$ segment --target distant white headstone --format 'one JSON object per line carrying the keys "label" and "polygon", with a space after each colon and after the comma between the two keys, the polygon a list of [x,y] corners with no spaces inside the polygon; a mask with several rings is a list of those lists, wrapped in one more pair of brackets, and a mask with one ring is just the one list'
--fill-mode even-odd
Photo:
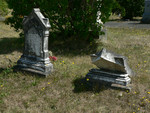
{"label": "distant white headstone", "polygon": [[[103,27],[103,22],[101,20],[101,15],[100,8],[98,8],[96,21],[98,26],[102,26],[101,29],[101,30],[104,34],[99,33],[99,38],[100,40],[107,41],[107,29]],[[99,1],[101,0],[96,0]]]}
{"label": "distant white headstone", "polygon": [[143,23],[145,23],[150,24],[150,0],[145,0],[145,8],[142,20],[140,21]]}

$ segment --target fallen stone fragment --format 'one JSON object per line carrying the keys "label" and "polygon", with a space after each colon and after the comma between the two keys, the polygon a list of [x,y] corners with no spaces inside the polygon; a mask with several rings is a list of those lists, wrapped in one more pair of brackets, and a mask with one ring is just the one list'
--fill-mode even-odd
{"label": "fallen stone fragment", "polygon": [[92,54],[91,57],[92,63],[96,65],[99,68],[97,69],[91,69],[87,75],[86,74],[86,79],[87,79],[92,82],[105,82],[110,84],[114,87],[116,87],[111,84],[115,84],[117,85],[115,86],[122,88],[122,89],[126,89],[130,90],[131,89],[130,84],[131,86],[131,80],[130,76],[134,75],[134,73],[130,68],[127,63],[127,58],[125,56],[119,55],[110,51],[109,51],[104,48],[101,51],[95,54]]}
{"label": "fallen stone fragment", "polygon": [[105,71],[98,69],[91,69],[87,75],[86,76],[89,80],[96,81],[102,81],[111,83],[118,84],[125,86],[128,86],[126,85],[130,84],[131,80],[128,75],[129,74],[114,73]]}
{"label": "fallen stone fragment", "polygon": [[104,48],[101,50],[101,51],[95,54],[92,54],[91,57],[92,63],[96,65],[98,68],[110,71],[125,73],[129,74],[129,76],[135,75],[133,71],[132,71],[127,63],[127,58],[125,56],[119,55],[110,51],[109,51]]}

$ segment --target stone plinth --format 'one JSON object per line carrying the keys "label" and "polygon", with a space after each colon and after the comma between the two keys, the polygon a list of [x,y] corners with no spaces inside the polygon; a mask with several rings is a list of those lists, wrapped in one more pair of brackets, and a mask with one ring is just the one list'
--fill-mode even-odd
{"label": "stone plinth", "polygon": [[95,81],[99,81],[108,82],[113,84],[117,84],[121,85],[126,86],[130,84],[131,80],[128,75],[129,74],[121,73],[117,73],[106,71],[99,69],[91,69],[87,75],[85,76],[91,80]]}
{"label": "stone plinth", "polygon": [[[131,88],[127,87],[130,85],[131,81],[131,80],[130,76],[135,75],[133,71],[130,68],[127,63],[127,58],[121,55],[119,55],[103,48],[101,51],[95,54],[91,54],[91,59],[93,64],[94,64],[99,68],[97,69],[91,69],[87,75],[86,74],[86,78],[93,82],[108,82],[106,83],[121,85],[120,88],[129,89]],[[126,87],[121,87],[124,86]]]}
{"label": "stone plinth", "polygon": [[33,72],[39,74],[44,75],[46,76],[50,74],[53,69],[53,65],[51,63],[49,58],[48,47],[48,42],[49,30],[50,26],[49,19],[44,17],[40,11],[40,9],[36,8],[35,8],[28,17],[25,17],[23,21],[23,27],[25,38],[24,49],[23,54],[19,60],[18,60],[17,64],[17,68],[23,70]]}
{"label": "stone plinth", "polygon": [[141,21],[141,22],[146,24],[150,24],[150,0],[145,0],[145,8],[142,20]]}

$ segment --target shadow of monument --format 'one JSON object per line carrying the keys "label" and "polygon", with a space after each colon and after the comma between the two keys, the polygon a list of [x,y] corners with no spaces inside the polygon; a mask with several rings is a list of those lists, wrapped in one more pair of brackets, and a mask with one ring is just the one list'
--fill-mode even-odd
{"label": "shadow of monument", "polygon": [[73,93],[74,92],[75,93],[88,92],[86,91],[97,93],[101,92],[110,88],[111,88],[110,84],[108,83],[99,82],[95,82],[87,81],[86,78],[79,78],[73,81],[74,87]]}
{"label": "shadow of monument", "polygon": [[72,82],[74,86],[73,92],[75,93],[88,92],[99,93],[104,91],[105,90],[111,89],[115,90],[124,91],[128,91],[126,90],[130,91],[131,90],[120,87],[112,86],[112,84],[107,82],[99,81],[89,81],[91,80],[87,81],[86,78],[81,77],[83,78],[78,78],[76,79]]}
{"label": "shadow of monument", "polygon": [[1,50],[0,48],[0,54],[6,54],[14,52],[12,51],[17,51],[22,52],[23,51],[24,43],[24,39],[23,38],[11,37],[10,38],[4,37],[5,38],[1,38],[0,41],[0,46]]}

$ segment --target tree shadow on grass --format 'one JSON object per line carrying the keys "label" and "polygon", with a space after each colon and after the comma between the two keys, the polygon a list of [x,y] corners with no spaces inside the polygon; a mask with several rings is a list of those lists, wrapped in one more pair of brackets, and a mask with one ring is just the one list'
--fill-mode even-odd
{"label": "tree shadow on grass", "polygon": [[22,52],[24,45],[24,39],[22,38],[13,37],[11,38],[3,37],[5,38],[1,38],[0,41],[0,54],[6,54],[14,52],[12,51],[17,51]]}
{"label": "tree shadow on grass", "polygon": [[[103,46],[103,44],[101,43],[95,43],[94,41],[92,42],[88,42],[80,40],[70,40],[64,41],[60,40],[56,40],[51,43],[49,40],[49,50],[53,52],[55,56],[56,55],[69,56],[86,55],[90,55],[88,54],[95,53],[97,50],[97,46]],[[9,38],[5,37],[0,39],[0,54],[8,54],[14,52],[12,51],[16,51],[23,52],[24,44],[24,38],[15,37]]]}
{"label": "tree shadow on grass", "polygon": [[110,85],[111,84],[101,82],[97,82],[87,81],[87,79],[85,78],[79,78],[73,81],[74,87],[73,93],[74,91],[74,93],[78,93],[90,91],[96,93],[98,93],[108,89],[111,88]]}
{"label": "tree shadow on grass", "polygon": [[56,41],[58,40],[55,41],[52,43],[49,42],[49,50],[53,52],[55,56],[59,55],[68,57],[69,56],[76,56],[81,55],[79,56],[88,55],[94,53],[98,52],[97,51],[97,47],[99,46],[103,46],[103,44],[101,43],[97,43],[93,41],[94,42],[88,42],[80,40],[73,40],[69,41],[71,40],[65,41]]}

